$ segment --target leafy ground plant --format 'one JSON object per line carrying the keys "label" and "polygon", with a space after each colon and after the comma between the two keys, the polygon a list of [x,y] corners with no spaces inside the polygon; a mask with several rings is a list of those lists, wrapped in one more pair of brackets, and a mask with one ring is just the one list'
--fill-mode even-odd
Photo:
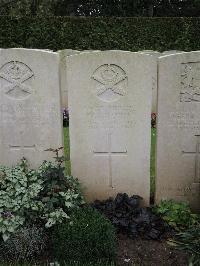
{"label": "leafy ground plant", "polygon": [[169,241],[169,245],[170,244],[177,247],[178,249],[186,251],[191,254],[190,265],[200,265],[200,226],[196,226],[191,228],[190,228],[187,230],[176,235],[174,240]]}
{"label": "leafy ground plant", "polygon": [[125,193],[118,193],[115,199],[111,198],[101,201],[95,200],[92,206],[98,210],[98,211],[106,216],[116,228],[119,233],[127,234],[131,238],[142,237],[146,239],[152,239],[156,240],[164,238],[165,234],[170,232],[172,230],[169,226],[160,216],[153,213],[151,208],[145,207],[141,207],[142,202],[142,198],[137,195],[133,195],[130,197]]}
{"label": "leafy ground plant", "polygon": [[43,222],[46,227],[50,227],[56,223],[59,223],[63,221],[69,220],[71,210],[83,204],[83,199],[80,186],[77,180],[70,176],[66,176],[64,172],[64,168],[62,165],[64,158],[59,156],[60,149],[51,150],[55,155],[55,163],[51,162],[43,162],[41,166],[36,170],[29,169],[26,159],[22,159],[20,163],[16,166],[11,168],[2,166],[0,168],[0,233],[2,234],[4,241],[8,239],[9,235],[15,232],[26,223],[36,223],[38,220]]}
{"label": "leafy ground plant", "polygon": [[192,213],[188,203],[184,202],[176,202],[173,200],[164,200],[155,208],[155,212],[161,216],[168,224],[174,228],[179,231],[187,229],[200,223],[200,219],[199,215]]}
{"label": "leafy ground plant", "polygon": [[45,229],[35,225],[30,225],[19,229],[13,234],[10,237],[6,242],[2,241],[1,240],[0,247],[1,260],[3,260],[6,262],[10,261],[18,262],[34,260],[42,254],[45,250],[47,246],[48,241],[48,237],[46,231],[45,233]]}
{"label": "leafy ground plant", "polygon": [[45,205],[45,216],[48,220],[45,227],[50,227],[57,222],[62,222],[64,218],[69,218],[70,211],[84,203],[79,182],[71,176],[65,176],[65,169],[62,165],[65,160],[65,157],[59,156],[59,152],[63,147],[56,149],[50,149],[47,151],[52,151],[55,155],[55,159],[56,163],[54,164],[50,162],[46,163],[45,167],[43,173],[42,171],[43,188],[40,192],[39,197]]}
{"label": "leafy ground plant", "polygon": [[18,165],[12,168],[6,167],[0,167],[0,231],[2,235],[4,240],[8,240],[9,234],[14,232],[25,223],[27,212],[31,215],[36,212],[43,208],[43,204],[36,199],[42,189],[42,180],[36,171],[28,170],[27,162],[24,158]]}

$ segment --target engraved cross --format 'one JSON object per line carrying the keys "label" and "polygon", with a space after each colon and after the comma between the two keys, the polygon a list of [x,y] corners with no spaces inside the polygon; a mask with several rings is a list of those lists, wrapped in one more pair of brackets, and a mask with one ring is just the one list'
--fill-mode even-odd
{"label": "engraved cross", "polygon": [[199,161],[200,157],[200,135],[195,135],[196,139],[196,150],[193,152],[189,152],[183,151],[184,154],[195,154],[195,178],[194,176],[195,180],[195,183],[199,183],[200,181],[200,165]]}
{"label": "engraved cross", "polygon": [[21,151],[28,150],[35,150],[35,145],[20,145],[22,146],[18,145],[9,145],[10,149],[12,150],[16,150],[20,151],[23,150]]}
{"label": "engraved cross", "polygon": [[109,187],[113,188],[113,179],[112,162],[112,157],[115,156],[127,156],[127,150],[116,151],[112,151],[112,133],[109,132],[108,135],[108,149],[103,151],[93,151],[94,155],[97,156],[106,156],[108,157],[109,169]]}

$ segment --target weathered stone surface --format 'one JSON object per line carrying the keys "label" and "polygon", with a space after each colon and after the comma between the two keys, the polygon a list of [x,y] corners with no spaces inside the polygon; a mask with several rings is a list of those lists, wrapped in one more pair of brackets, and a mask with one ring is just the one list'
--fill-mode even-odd
{"label": "weathered stone surface", "polygon": [[142,53],[155,56],[156,57],[158,57],[162,54],[160,52],[152,50],[142,50],[138,52]]}
{"label": "weathered stone surface", "polygon": [[0,164],[11,166],[17,162],[23,157],[27,158],[32,167],[37,167],[44,160],[48,160],[52,159],[52,153],[43,150],[50,148],[56,148],[63,145],[62,136],[62,128],[59,86],[58,59],[58,55],[52,52],[24,49],[2,49],[0,52],[0,138]]}
{"label": "weathered stone surface", "polygon": [[[155,75],[153,76],[152,77],[152,103],[151,112],[153,113],[157,113],[157,72],[153,74]],[[151,50],[142,50],[144,51],[140,51],[140,53],[146,54],[154,57],[154,59],[156,62],[156,64],[158,59],[162,54],[160,52]]]}
{"label": "weathered stone surface", "polygon": [[61,103],[62,109],[68,109],[68,92],[67,85],[66,68],[67,68],[66,61],[66,57],[69,56],[70,56],[84,52],[92,52],[96,50],[84,50],[82,51],[70,49],[64,49],[66,50],[62,50],[58,51],[60,59],[60,81],[61,99]]}
{"label": "weathered stone surface", "polygon": [[168,55],[180,53],[181,53],[185,51],[173,50],[167,50],[169,51],[165,51],[162,53],[162,57],[164,55]]}
{"label": "weathered stone surface", "polygon": [[[157,72],[156,75],[152,77],[152,107],[151,112],[153,113],[157,113],[157,91],[158,93],[157,86]],[[175,50],[164,51],[163,53],[157,52],[159,51],[149,50],[143,50],[139,52],[141,53],[153,56],[155,59],[157,61],[159,57],[172,54],[181,53],[181,51]]]}
{"label": "weathered stone surface", "polygon": [[60,83],[61,99],[61,103],[62,109],[68,108],[68,92],[67,85],[66,68],[66,57],[71,55],[80,53],[80,51],[76,50],[68,49],[64,49],[66,50],[62,50],[58,51],[60,59],[60,78]]}
{"label": "weathered stone surface", "polygon": [[107,51],[105,52],[99,52],[83,53],[65,58],[67,61],[67,72],[69,91],[70,133],[70,144],[72,173],[75,177],[79,178],[85,188],[85,194],[89,200],[100,199],[104,199],[110,196],[114,196],[119,192],[125,192],[131,195],[135,193],[141,195],[144,199],[145,204],[149,204],[150,184],[150,132],[151,92],[152,76],[155,76],[156,68],[156,63],[153,57],[144,54],[118,51]]}
{"label": "weathered stone surface", "polygon": [[200,52],[185,53],[176,54],[159,58],[159,81],[158,104],[157,154],[157,167],[156,190],[156,200],[157,204],[161,199],[171,199],[183,201],[189,201],[194,209],[200,209],[200,166],[199,162],[200,144],[200,60]]}

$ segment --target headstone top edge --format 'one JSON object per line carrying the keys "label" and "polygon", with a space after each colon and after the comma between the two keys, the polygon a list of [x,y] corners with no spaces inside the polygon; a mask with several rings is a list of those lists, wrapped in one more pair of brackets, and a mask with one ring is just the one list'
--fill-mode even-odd
{"label": "headstone top edge", "polygon": [[188,52],[179,52],[170,54],[166,54],[165,56],[165,54],[158,57],[159,59],[159,60],[171,58],[173,57],[173,58],[181,56],[179,55],[187,56],[191,56],[195,54],[199,54],[200,56],[200,51],[192,51]]}
{"label": "headstone top edge", "polygon": [[39,53],[48,54],[58,55],[58,52],[54,52],[50,50],[40,49],[36,49],[20,48],[1,48],[0,50],[2,53],[8,51],[22,51],[27,53],[28,52],[33,52],[31,53],[35,52]]}
{"label": "headstone top edge", "polygon": [[135,52],[119,50],[113,50],[99,51],[95,50],[93,51],[85,51],[81,52],[81,50],[79,53],[71,54],[66,57],[70,58],[68,57],[74,57],[72,58],[78,57],[91,56],[108,54],[112,55],[117,54],[122,54],[120,55],[125,54],[123,55],[127,54],[136,56],[141,57],[152,58],[154,57],[149,54],[139,52]]}

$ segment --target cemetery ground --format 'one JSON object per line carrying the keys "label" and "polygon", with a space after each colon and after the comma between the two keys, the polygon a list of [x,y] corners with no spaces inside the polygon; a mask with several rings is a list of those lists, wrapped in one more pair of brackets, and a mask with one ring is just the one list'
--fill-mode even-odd
{"label": "cemetery ground", "polygon": [[[189,256],[186,252],[178,250],[168,244],[167,241],[168,236],[161,240],[154,240],[139,238],[132,239],[125,234],[121,234],[119,233],[117,237],[118,248],[117,255],[117,265],[130,265],[134,266],[145,265],[149,266],[160,265],[174,265],[181,266],[188,265]],[[155,200],[154,199],[155,185],[155,160],[156,138],[156,128],[152,128],[151,135],[151,164],[150,168],[151,180],[151,201]],[[69,140],[69,128],[64,126],[64,136],[65,154],[66,158],[69,158],[70,151]],[[66,161],[65,164],[67,174],[70,174],[70,161]],[[102,266],[106,264],[103,262]]]}

